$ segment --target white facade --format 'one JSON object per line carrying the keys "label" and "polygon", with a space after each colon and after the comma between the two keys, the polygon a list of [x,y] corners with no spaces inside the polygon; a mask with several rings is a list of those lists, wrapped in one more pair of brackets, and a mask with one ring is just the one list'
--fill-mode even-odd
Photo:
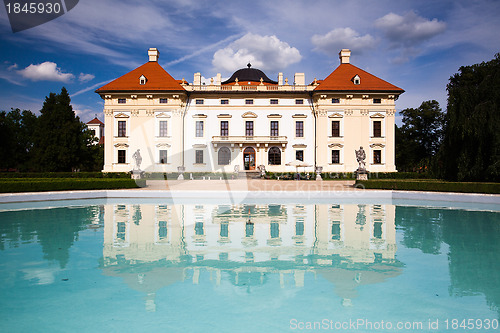
{"label": "white facade", "polygon": [[271,81],[262,71],[252,68],[237,70],[229,80],[222,82],[220,73],[207,86],[201,83],[201,73],[194,73],[193,84],[175,80],[157,64],[159,53],[156,49],[149,49],[149,62],[96,91],[104,100],[106,142],[104,172],[129,172],[136,166],[132,155],[139,150],[142,160],[140,168],[147,172],[177,172],[181,166],[186,172],[227,172],[256,170],[261,164],[268,171],[276,172],[295,171],[297,160],[308,166],[299,170],[314,171],[314,167],[322,167],[324,172],[352,172],[358,168],[355,152],[361,145],[366,153],[367,170],[373,172],[395,172],[394,143],[395,100],[403,90],[349,64],[350,50],[342,50],[340,54],[341,64],[327,79],[306,84],[304,73],[295,73],[293,85],[280,73],[276,81]]}

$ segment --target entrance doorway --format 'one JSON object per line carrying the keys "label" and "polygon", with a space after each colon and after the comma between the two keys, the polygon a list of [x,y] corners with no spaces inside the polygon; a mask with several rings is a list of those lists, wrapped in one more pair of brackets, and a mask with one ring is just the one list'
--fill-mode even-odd
{"label": "entrance doorway", "polygon": [[247,170],[255,170],[255,150],[251,147],[246,147],[243,153],[244,165],[244,169]]}

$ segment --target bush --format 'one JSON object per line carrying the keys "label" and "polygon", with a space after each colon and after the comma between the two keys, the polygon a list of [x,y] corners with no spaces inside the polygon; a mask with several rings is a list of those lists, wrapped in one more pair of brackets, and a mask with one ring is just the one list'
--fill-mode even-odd
{"label": "bush", "polygon": [[64,178],[53,179],[43,178],[20,178],[22,179],[9,178],[9,179],[0,179],[0,192],[4,193],[19,192],[59,191],[70,190],[86,190],[109,189],[117,189],[136,188],[145,185],[145,181],[137,182],[131,179],[126,179],[112,178],[108,179],[98,178],[72,179]]}
{"label": "bush", "polygon": [[130,173],[117,173],[89,172],[4,172],[0,174],[0,179],[11,178],[40,178],[38,179],[47,178],[109,178],[130,178]]}
{"label": "bush", "polygon": [[372,172],[374,173],[369,173],[368,177],[371,179],[430,179],[432,178],[430,174],[426,173],[414,172],[378,172],[380,173]]}
{"label": "bush", "polygon": [[355,185],[361,185],[367,189],[380,189],[403,190],[430,191],[450,192],[473,193],[500,194],[500,183],[481,183],[459,182],[450,182],[438,180],[371,180],[363,181],[357,181]]}

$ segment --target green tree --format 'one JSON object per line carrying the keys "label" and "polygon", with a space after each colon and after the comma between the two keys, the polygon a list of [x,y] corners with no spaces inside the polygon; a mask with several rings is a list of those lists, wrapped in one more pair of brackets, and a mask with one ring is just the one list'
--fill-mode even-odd
{"label": "green tree", "polygon": [[63,87],[60,94],[51,93],[46,98],[38,120],[34,135],[35,139],[33,150],[33,159],[35,167],[40,171],[50,171],[54,172],[63,171],[71,171],[78,170],[87,165],[91,159],[90,147],[91,148],[92,137],[85,124],[75,114],[70,103],[71,101],[67,90]]}
{"label": "green tree", "polygon": [[0,139],[2,143],[0,147],[0,169],[10,170],[8,169],[24,170],[29,167],[29,157],[30,151],[33,145],[33,132],[36,122],[36,116],[30,110],[22,110],[18,109],[11,109],[11,112],[0,111]]}
{"label": "green tree", "polygon": [[452,76],[447,86],[448,94],[448,104],[446,116],[446,123],[444,139],[436,163],[435,168],[441,178],[450,180],[467,181],[500,181],[500,54],[496,54],[495,58],[491,61],[473,65],[460,67],[459,72]]}
{"label": "green tree", "polygon": [[444,114],[441,109],[438,102],[434,100],[425,101],[417,108],[407,108],[400,112],[403,117],[403,124],[400,128],[396,127],[396,164],[399,171],[413,171],[421,167],[427,167],[431,158],[436,154],[442,141],[444,120]]}

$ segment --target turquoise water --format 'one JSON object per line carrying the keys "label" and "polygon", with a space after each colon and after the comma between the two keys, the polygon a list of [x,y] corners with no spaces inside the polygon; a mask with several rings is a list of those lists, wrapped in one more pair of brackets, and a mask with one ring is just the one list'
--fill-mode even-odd
{"label": "turquoise water", "polygon": [[490,332],[497,331],[500,314],[500,212],[369,203],[358,204],[312,203],[180,204],[167,201],[152,203],[94,201],[80,206],[30,209],[17,207],[0,212],[0,332],[294,332],[298,331],[385,332]]}

